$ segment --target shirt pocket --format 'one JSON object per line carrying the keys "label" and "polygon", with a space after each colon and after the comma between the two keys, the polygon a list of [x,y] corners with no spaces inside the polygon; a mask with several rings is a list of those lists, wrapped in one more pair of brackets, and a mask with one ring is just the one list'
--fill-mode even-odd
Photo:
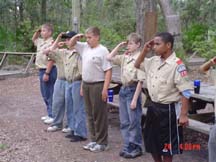
{"label": "shirt pocket", "polygon": [[92,57],[92,61],[94,65],[95,64],[99,66],[103,65],[102,64],[102,59],[99,57],[96,56]]}
{"label": "shirt pocket", "polygon": [[164,93],[170,92],[171,92],[171,91],[173,87],[173,83],[166,78],[164,78],[160,77],[159,80],[159,92],[163,93],[166,92]]}

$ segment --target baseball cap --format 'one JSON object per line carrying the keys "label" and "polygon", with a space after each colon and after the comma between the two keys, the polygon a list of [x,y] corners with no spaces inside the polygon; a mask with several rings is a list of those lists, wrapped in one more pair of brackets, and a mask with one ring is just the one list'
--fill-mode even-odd
{"label": "baseball cap", "polygon": [[66,39],[67,38],[71,38],[77,34],[76,32],[72,31],[67,31],[66,33],[62,35],[63,36],[61,37]]}

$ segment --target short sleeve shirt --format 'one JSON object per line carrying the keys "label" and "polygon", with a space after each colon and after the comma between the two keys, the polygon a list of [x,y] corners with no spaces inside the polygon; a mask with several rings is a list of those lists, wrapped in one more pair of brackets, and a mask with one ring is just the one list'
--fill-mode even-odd
{"label": "short sleeve shirt", "polygon": [[65,73],[63,59],[62,61],[61,55],[58,54],[59,49],[54,51],[50,53],[49,53],[48,57],[52,60],[55,61],[55,64],[57,68],[57,78],[60,79],[65,78]]}
{"label": "short sleeve shirt", "polygon": [[47,56],[43,54],[43,51],[52,45],[53,41],[53,38],[48,38],[47,40],[41,39],[43,38],[39,38],[35,40],[34,43],[37,48],[36,59],[35,63],[38,68],[41,69],[45,69],[48,61],[48,57]]}
{"label": "short sleeve shirt", "polygon": [[145,80],[145,73],[138,69],[134,67],[135,62],[140,53],[141,52],[137,52],[133,55],[124,55],[126,54],[121,55],[117,55],[112,59],[112,63],[120,66],[121,68],[121,81],[123,85],[127,85],[133,82],[138,82],[139,80],[141,81]]}
{"label": "short sleeve shirt", "polygon": [[[81,58],[79,54],[74,50],[62,49],[58,49],[54,52],[56,56],[55,57],[61,60],[63,60],[62,61],[64,65],[64,71],[66,80],[72,82],[76,80],[81,80]],[[53,57],[51,56],[50,56],[51,58]]]}
{"label": "short sleeve shirt", "polygon": [[105,77],[104,72],[112,68],[111,62],[107,60],[106,57],[109,53],[109,52],[105,46],[99,44],[97,47],[93,48],[92,48],[85,42],[77,42],[75,46],[76,49],[81,56],[82,58],[82,77],[83,81],[91,83],[94,82],[104,81],[105,79]]}
{"label": "short sleeve shirt", "polygon": [[154,56],[151,58],[145,58],[144,62],[141,65],[141,69],[145,71],[146,74],[147,86],[152,101],[160,103],[167,104],[174,102],[178,102],[179,101],[181,97],[181,93],[185,90],[187,90],[192,89],[192,85],[190,82],[188,77],[186,68],[182,61],[178,58],[177,58],[175,53],[172,53],[166,60],[162,62],[161,58],[158,56]]}

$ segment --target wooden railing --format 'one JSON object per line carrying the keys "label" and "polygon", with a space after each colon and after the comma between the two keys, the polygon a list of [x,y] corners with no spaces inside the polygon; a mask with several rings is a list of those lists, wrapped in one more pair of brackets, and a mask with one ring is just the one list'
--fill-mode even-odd
{"label": "wooden railing", "polygon": [[21,73],[26,74],[27,74],[31,65],[32,65],[32,64],[34,60],[34,56],[35,58],[36,53],[30,52],[0,52],[0,55],[3,55],[1,60],[0,63],[0,69],[3,67],[6,62],[8,56],[10,55],[25,56],[31,56],[23,72]]}

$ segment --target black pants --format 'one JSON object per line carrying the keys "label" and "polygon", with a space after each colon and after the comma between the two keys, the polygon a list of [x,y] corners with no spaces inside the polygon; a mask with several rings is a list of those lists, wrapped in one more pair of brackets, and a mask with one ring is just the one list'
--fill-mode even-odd
{"label": "black pants", "polygon": [[183,131],[181,126],[178,126],[178,123],[176,115],[175,105],[174,103],[170,104],[162,104],[153,102],[148,106],[146,121],[144,129],[144,139],[145,143],[146,151],[151,153],[153,154],[166,155],[170,155],[182,153],[182,149],[181,149],[183,138]]}

